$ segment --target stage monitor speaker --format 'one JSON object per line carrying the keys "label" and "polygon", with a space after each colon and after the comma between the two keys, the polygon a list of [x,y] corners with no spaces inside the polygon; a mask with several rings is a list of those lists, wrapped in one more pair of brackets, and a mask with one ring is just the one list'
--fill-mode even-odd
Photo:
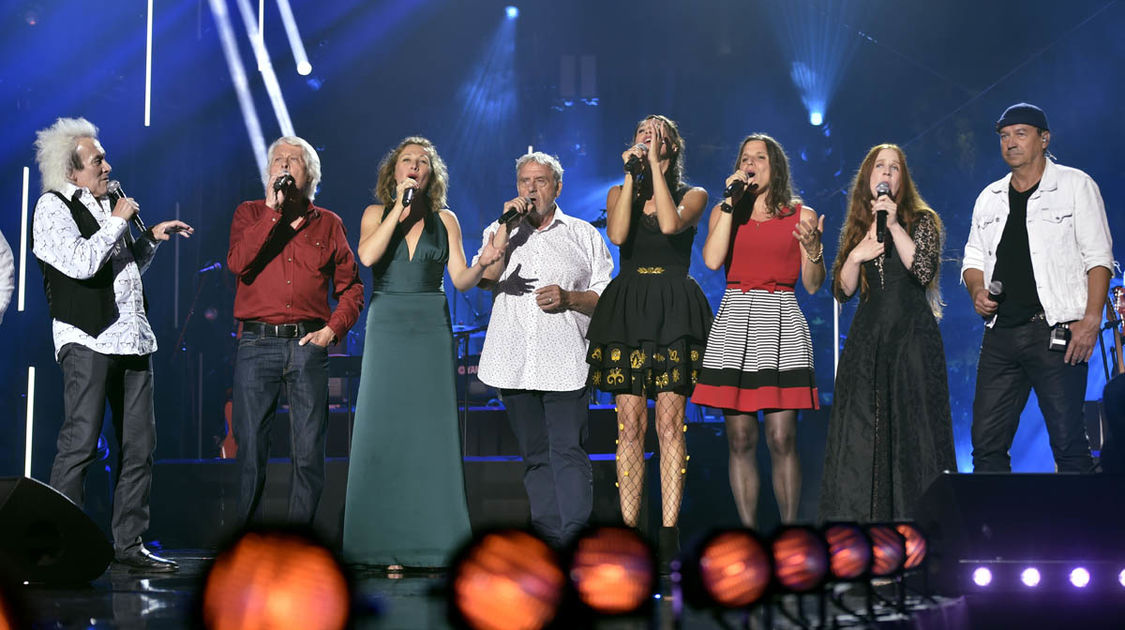
{"label": "stage monitor speaker", "polygon": [[30,478],[0,478],[0,561],[11,580],[60,584],[89,582],[101,575],[113,558],[113,548],[94,522],[70,500],[49,486]]}
{"label": "stage monitor speaker", "polygon": [[975,562],[1026,562],[1125,560],[1125,536],[1121,535],[1125,514],[1125,477],[1101,474],[1076,474],[944,473],[930,485],[919,501],[916,520],[926,537],[931,574],[944,592],[960,592],[967,578],[966,567]]}

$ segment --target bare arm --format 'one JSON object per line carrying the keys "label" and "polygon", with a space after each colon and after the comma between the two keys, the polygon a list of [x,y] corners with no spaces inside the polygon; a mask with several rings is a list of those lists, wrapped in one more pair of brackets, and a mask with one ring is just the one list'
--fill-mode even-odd
{"label": "bare arm", "polygon": [[449,248],[449,255],[447,267],[454,286],[460,291],[466,291],[479,283],[485,270],[499,258],[498,252],[488,243],[474,265],[468,265],[466,260],[460,227],[456,217],[452,211],[446,210],[440,210],[438,216],[447,229]]}
{"label": "bare arm", "polygon": [[826,274],[823,253],[823,243],[821,239],[824,226],[824,216],[818,217],[815,211],[808,207],[802,207],[800,220],[793,234],[800,244],[802,259],[801,277],[803,286],[810,295],[815,293],[822,287]]}

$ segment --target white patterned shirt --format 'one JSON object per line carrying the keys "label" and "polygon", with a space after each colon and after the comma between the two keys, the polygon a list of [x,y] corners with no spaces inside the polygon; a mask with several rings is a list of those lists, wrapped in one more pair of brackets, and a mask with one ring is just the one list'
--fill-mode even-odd
{"label": "white patterned shirt", "polygon": [[11,297],[15,287],[14,274],[15,269],[13,253],[4,236],[0,233],[0,321],[2,321],[4,315],[10,303]]}
{"label": "white patterned shirt", "polygon": [[77,343],[102,354],[113,355],[148,355],[157,349],[156,338],[144,312],[141,275],[151,261],[157,245],[149,239],[142,239],[135,248],[139,254],[137,259],[127,242],[128,225],[124,219],[112,216],[108,198],[96,199],[86,187],[79,188],[69,182],[60,193],[71,199],[79,192],[79,200],[97,220],[101,228],[88,239],[83,238],[68,206],[53,193],[44,194],[37,203],[34,216],[33,252],[36,257],[65,275],[79,280],[93,277],[107,261],[112,265],[115,301],[119,317],[95,338],[74,326],[55,319],[52,323],[56,360],[61,349],[68,343]]}
{"label": "white patterned shirt", "polygon": [[[602,235],[588,222],[566,215],[556,206],[552,222],[539,230],[522,220],[509,235],[506,269],[493,287],[493,309],[480,359],[478,376],[482,382],[495,388],[546,391],[573,391],[585,386],[588,374],[586,333],[591,317],[575,310],[547,314],[537,305],[534,290],[554,284],[566,291],[593,291],[600,295],[611,279],[613,262]],[[494,222],[483,231],[483,242],[488,242],[500,226]]]}

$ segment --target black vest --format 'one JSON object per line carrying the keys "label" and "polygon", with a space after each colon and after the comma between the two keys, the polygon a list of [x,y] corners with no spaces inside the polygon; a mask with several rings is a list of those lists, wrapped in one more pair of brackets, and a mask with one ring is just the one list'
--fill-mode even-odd
{"label": "black vest", "polygon": [[[44,287],[51,317],[76,327],[92,337],[96,337],[109,327],[119,317],[113,287],[114,280],[112,262],[108,259],[92,278],[81,280],[75,279],[39,260],[44,282]],[[71,215],[83,238],[88,239],[102,228],[87,207],[79,201],[69,199],[57,191],[49,191],[55,195],[70,209]],[[34,234],[34,215],[32,221],[32,234]]]}

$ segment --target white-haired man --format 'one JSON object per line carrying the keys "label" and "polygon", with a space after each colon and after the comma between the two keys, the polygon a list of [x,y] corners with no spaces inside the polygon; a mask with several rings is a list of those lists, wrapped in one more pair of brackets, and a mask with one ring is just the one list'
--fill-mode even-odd
{"label": "white-haired man", "polygon": [[149,525],[149,499],[156,437],[151,356],[158,346],[147,316],[141,276],[150,263],[160,241],[168,240],[173,232],[187,238],[193,229],[182,221],[162,221],[134,238],[128,225],[140,208],[134,200],[108,192],[110,166],[94,125],[82,118],[60,118],[51,126],[37,132],[36,159],[41,175],[43,193],[36,205],[32,225],[33,252],[40,262],[51,316],[55,355],[63,373],[65,418],[57,440],[58,451],[52,467],[50,485],[82,507],[86,470],[95,460],[108,400],[120,455],[115,478],[111,525],[116,563],[151,571],[176,571],[177,563],[150,553],[141,541]]}
{"label": "white-haired man", "polygon": [[[314,148],[304,139],[288,136],[276,140],[268,150],[268,170],[264,175],[265,199],[244,202],[236,209],[231,228],[228,266],[238,279],[233,315],[242,322],[233,383],[232,426],[237,443],[240,476],[239,517],[243,524],[255,516],[265,483],[270,427],[283,386],[289,403],[292,471],[287,520],[300,525],[312,525],[324,482],[324,448],[328,406],[328,346],[345,335],[358,318],[364,297],[355,259],[339,215],[312,204],[320,177],[320,160]],[[327,299],[330,294],[338,301],[333,311]]]}
{"label": "white-haired man", "polygon": [[539,152],[521,156],[516,163],[518,197],[505,203],[503,216],[484,230],[483,241],[506,253],[503,259],[486,268],[480,286],[493,289],[494,298],[491,319],[481,355],[478,375],[481,381],[499,389],[525,465],[524,483],[529,499],[533,527],[553,545],[564,546],[586,525],[592,510],[592,468],[584,445],[588,425],[586,339],[590,318],[602,291],[611,279],[613,263],[602,236],[590,223],[565,214],[555,202],[562,188],[563,169],[555,157]]}

